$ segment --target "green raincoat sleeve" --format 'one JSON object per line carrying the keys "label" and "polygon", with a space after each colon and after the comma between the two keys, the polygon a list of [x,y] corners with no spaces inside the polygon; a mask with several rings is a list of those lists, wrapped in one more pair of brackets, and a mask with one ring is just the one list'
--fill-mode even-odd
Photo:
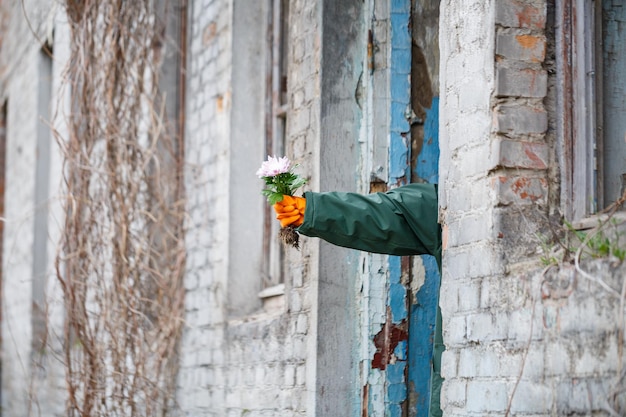
{"label": "green raincoat sleeve", "polygon": [[[402,256],[427,254],[434,255],[441,270],[441,228],[437,221],[438,215],[437,186],[432,184],[410,184],[387,192],[364,195],[355,193],[335,192],[317,193],[309,192],[305,193],[306,203],[304,222],[297,230],[304,235],[321,238],[335,245],[371,252]],[[441,388],[440,363],[444,346],[441,333],[441,314],[438,308],[434,346],[431,403],[428,417],[440,417],[439,392]]]}
{"label": "green raincoat sleeve", "polygon": [[305,193],[306,203],[304,222],[297,230],[304,235],[321,238],[336,245],[376,253],[382,253],[401,256],[427,254],[435,256],[439,265],[441,258],[441,228],[437,221],[438,215],[437,186],[432,184],[409,184],[384,193],[377,193],[366,195],[345,192]]}

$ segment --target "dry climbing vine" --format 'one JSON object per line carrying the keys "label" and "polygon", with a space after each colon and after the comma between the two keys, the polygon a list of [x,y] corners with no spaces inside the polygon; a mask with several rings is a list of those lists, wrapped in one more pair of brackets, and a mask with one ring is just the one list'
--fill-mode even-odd
{"label": "dry climbing vine", "polygon": [[65,0],[65,9],[71,30],[71,56],[65,75],[66,87],[71,93],[66,132],[56,134],[64,156],[65,204],[66,218],[56,265],[66,308],[64,356],[68,391],[67,416],[149,416],[166,415],[173,402],[177,368],[177,350],[181,334],[184,300],[183,275],[185,260],[183,233],[184,206],[181,163],[183,151],[174,121],[167,121],[163,96],[158,86],[163,49],[170,46],[164,36],[165,28],[154,0]]}

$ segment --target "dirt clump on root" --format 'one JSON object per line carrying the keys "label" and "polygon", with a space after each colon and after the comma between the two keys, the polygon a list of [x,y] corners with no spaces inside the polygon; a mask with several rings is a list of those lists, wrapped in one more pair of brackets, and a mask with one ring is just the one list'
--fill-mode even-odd
{"label": "dirt clump on root", "polygon": [[293,226],[287,226],[280,229],[278,236],[281,241],[286,245],[293,247],[299,250],[299,235]]}

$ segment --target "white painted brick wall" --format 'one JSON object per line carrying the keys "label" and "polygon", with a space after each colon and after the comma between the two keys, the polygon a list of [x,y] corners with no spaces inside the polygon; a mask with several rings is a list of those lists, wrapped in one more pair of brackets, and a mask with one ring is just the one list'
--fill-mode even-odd
{"label": "white painted brick wall", "polygon": [[[305,414],[310,401],[307,396],[316,361],[307,361],[314,349],[310,335],[316,324],[311,316],[310,261],[313,252],[304,241],[302,251],[289,257],[290,271],[285,298],[287,309],[279,314],[257,316],[252,320],[229,321],[224,305],[228,286],[228,186],[230,129],[232,34],[232,1],[226,0],[190,2],[190,30],[186,132],[187,168],[186,179],[189,215],[187,223],[186,324],[181,345],[177,403],[185,415],[215,416],[240,415],[245,412],[249,416],[296,416]],[[21,42],[32,38],[18,4],[4,5],[16,19],[9,19],[8,36],[3,39],[2,63],[6,63],[0,88],[0,97],[9,98],[5,240],[3,258],[3,337],[2,408],[5,415],[28,415],[29,391],[35,386],[38,390],[35,400],[44,415],[63,415],[63,370],[46,363],[46,377],[39,377],[31,386],[30,339],[31,278],[36,126],[39,121],[34,113],[23,110],[36,108],[37,90],[37,44]],[[298,99],[292,99],[293,107],[289,128],[293,141],[288,144],[288,150],[307,175],[313,168],[307,163],[315,149],[312,125],[318,123],[318,79],[319,44],[315,24],[318,13],[317,4],[293,5],[291,10],[302,30],[293,32],[300,51],[291,72]],[[39,27],[45,14],[30,2],[26,3],[34,27]],[[62,224],[62,214],[56,205],[50,209],[56,225]],[[50,180],[59,180],[60,159],[56,154],[52,159],[57,169]],[[62,311],[56,307],[53,319],[57,330],[62,321]],[[67,27],[57,27],[57,37],[67,40]],[[51,284],[50,293],[59,307],[58,288]],[[58,197],[57,183],[52,185],[54,197]],[[60,77],[60,69],[55,67],[55,76]],[[55,43],[55,52],[64,50]]]}
{"label": "white painted brick wall", "polygon": [[[41,121],[37,115],[40,48],[39,40],[51,34],[57,9],[50,3],[27,0],[23,5],[19,2],[4,2],[1,6],[4,34],[0,51],[0,100],[8,101],[5,188],[4,237],[2,259],[2,413],[8,416],[28,415],[29,410],[39,409],[42,416],[62,415],[64,402],[63,390],[64,376],[58,360],[59,340],[51,336],[48,346],[42,354],[31,352],[32,325],[31,321],[34,223],[35,175],[37,156],[37,129]],[[49,203],[50,220],[48,250],[48,275],[45,284],[49,307],[48,313],[53,319],[47,326],[58,335],[60,328],[57,285],[53,272],[53,262],[59,222],[58,204],[60,177],[57,149],[53,142],[51,160],[58,163],[50,173],[50,199]],[[58,32],[55,44],[60,62],[53,63],[53,84],[59,86],[63,56],[67,46],[62,30]],[[56,104],[56,97],[53,93],[52,102]]]}
{"label": "white painted brick wall", "polygon": [[186,415],[226,416],[225,402],[226,370],[223,352],[224,340],[224,307],[227,247],[226,235],[228,215],[224,201],[227,197],[228,147],[229,72],[226,67],[230,57],[230,4],[226,1],[198,1],[189,4],[189,23],[190,33],[187,69],[188,96],[186,120],[186,161],[188,165],[186,180],[189,216],[187,225],[186,244],[188,248],[187,269],[185,278],[186,296],[186,320],[181,347],[181,357],[177,395],[178,404]]}
{"label": "white painted brick wall", "polygon": [[[559,187],[552,149],[558,145],[549,125],[554,118],[553,98],[548,87],[555,82],[544,67],[546,44],[552,42],[546,29],[548,3],[543,0],[501,0],[485,2],[442,2],[440,41],[442,58],[441,137],[442,150],[440,164],[443,185],[440,189],[446,243],[444,250],[441,298],[444,338],[447,349],[443,356],[442,373],[445,379],[441,398],[445,416],[505,415],[545,416],[578,415],[606,415],[609,394],[616,384],[622,342],[615,336],[624,315],[619,306],[619,297],[612,296],[599,285],[574,272],[570,265],[544,270],[539,261],[537,233],[549,233],[548,213],[558,209],[558,203],[550,199],[548,186]],[[596,259],[584,264],[583,268],[618,291],[625,275],[625,265]]]}
{"label": "white painted brick wall", "polygon": [[[441,31],[441,201],[447,244],[445,248],[441,304],[444,319],[443,406],[447,416],[503,415],[510,401],[511,413],[532,416],[601,413],[615,381],[622,341],[618,340],[616,324],[622,315],[618,301],[579,274],[571,283],[542,272],[525,251],[511,262],[512,248],[503,242],[512,233],[526,233],[543,228],[536,217],[528,218],[525,210],[551,204],[543,193],[550,176],[552,137],[544,133],[552,110],[544,101],[546,92],[542,63],[531,62],[540,82],[529,90],[513,68],[542,56],[542,44],[529,51],[512,44],[518,30],[544,40],[545,0],[442,1],[442,28],[455,28]],[[287,252],[288,270],[283,312],[230,319],[225,304],[228,288],[228,180],[230,149],[231,70],[232,54],[232,0],[206,0],[189,3],[190,33],[186,130],[188,219],[187,223],[186,320],[182,343],[177,400],[183,414],[191,416],[303,416],[315,409],[316,295],[317,252],[315,242],[303,238],[301,252]],[[9,98],[5,239],[3,257],[3,345],[2,408],[7,416],[27,415],[30,384],[30,309],[32,261],[32,226],[36,124],[32,114],[21,109],[36,108],[37,47],[14,41],[30,36],[23,20],[11,19],[0,57],[7,66],[0,85],[0,96]],[[311,180],[306,189],[318,190],[319,145],[320,5],[316,2],[292,2],[291,65],[289,72],[290,101],[287,151]],[[62,376],[50,367],[48,376],[37,380],[39,404],[45,415],[62,415]],[[615,269],[601,260],[583,266],[619,290],[621,283],[614,278],[626,276],[623,264]],[[537,204],[520,200],[514,186],[519,178],[530,178],[524,189],[538,194]],[[496,54],[515,63],[509,77],[496,77]],[[380,298],[373,297],[369,320],[377,321]],[[39,9],[28,5],[36,28],[42,23]],[[525,224],[504,221],[513,213],[520,213]],[[11,12],[21,16],[21,9],[15,5]],[[361,360],[369,360],[364,346]],[[523,100],[508,94],[528,95]],[[539,157],[527,159],[528,151]],[[527,11],[529,19],[519,19]]]}
{"label": "white painted brick wall", "polygon": [[[188,259],[186,281],[186,323],[181,351],[181,366],[178,390],[178,402],[184,414],[203,416],[304,416],[307,408],[307,376],[311,326],[310,273],[309,259],[311,251],[303,240],[301,252],[287,251],[288,270],[285,296],[286,308],[284,312],[255,315],[231,320],[226,312],[228,257],[228,178],[230,154],[238,149],[230,149],[231,63],[233,54],[242,52],[232,49],[232,0],[196,1],[190,4],[190,34],[186,144],[188,169],[186,178],[189,215],[187,234]],[[318,119],[315,103],[317,87],[315,59],[318,46],[314,48],[316,4],[292,4],[290,11],[294,19],[291,50],[295,61],[289,72],[290,103],[287,154],[300,164],[299,173],[309,175],[311,168],[310,156],[314,150],[311,125]],[[255,167],[250,167],[249,175],[254,175]],[[249,140],[264,140],[260,137]]]}

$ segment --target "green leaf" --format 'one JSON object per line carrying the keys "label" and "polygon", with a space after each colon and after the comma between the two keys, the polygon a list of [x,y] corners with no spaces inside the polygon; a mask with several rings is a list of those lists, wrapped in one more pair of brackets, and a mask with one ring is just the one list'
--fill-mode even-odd
{"label": "green leaf", "polygon": [[272,205],[282,200],[282,195],[293,195],[294,191],[306,184],[307,180],[292,172],[285,172],[272,177],[262,177],[266,184],[266,189],[262,191],[262,194],[268,198],[268,202]]}
{"label": "green leaf", "polygon": [[283,194],[281,193],[270,193],[268,196],[268,200],[270,205],[273,205],[277,203],[278,202],[282,201],[283,197]]}
{"label": "green leaf", "polygon": [[297,177],[297,178],[292,184],[292,190],[294,191],[299,188],[306,184],[306,179],[305,179],[301,177]]}

